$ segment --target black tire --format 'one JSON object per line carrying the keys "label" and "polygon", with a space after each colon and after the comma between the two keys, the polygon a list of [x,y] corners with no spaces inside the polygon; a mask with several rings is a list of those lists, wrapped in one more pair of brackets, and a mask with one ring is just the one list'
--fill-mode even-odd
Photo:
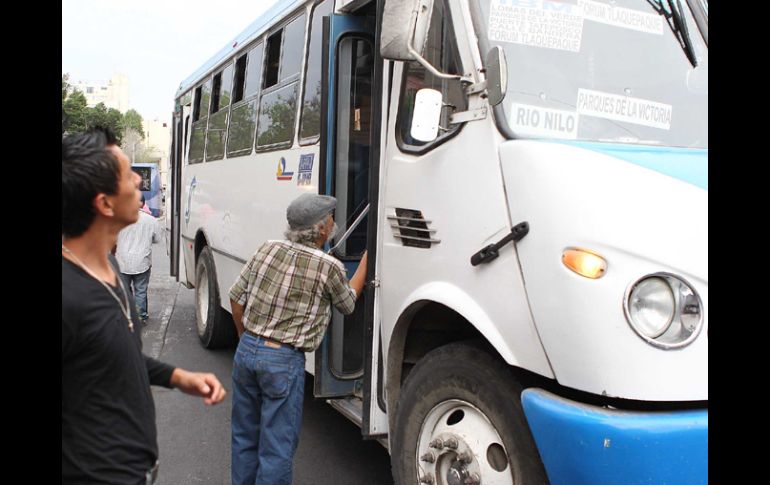
{"label": "black tire", "polygon": [[210,249],[206,245],[199,255],[196,267],[196,281],[195,302],[196,324],[198,336],[203,346],[209,349],[225,348],[233,345],[237,335],[232,318],[220,305],[220,298],[213,257]]}
{"label": "black tire", "polygon": [[[462,343],[453,343],[438,348],[425,355],[410,372],[402,390],[396,412],[396,419],[392,442],[391,461],[393,476],[397,485],[417,485],[426,474],[433,474],[434,484],[460,483],[475,483],[474,478],[465,482],[473,474],[483,483],[503,481],[518,485],[548,484],[547,476],[523,412],[520,399],[521,387],[505,364],[477,347]],[[453,450],[449,445],[439,449],[425,443],[438,439],[446,443],[447,438],[456,439],[457,448]],[[433,463],[420,458],[427,453],[433,454]],[[449,474],[455,474],[454,481],[449,481]]]}

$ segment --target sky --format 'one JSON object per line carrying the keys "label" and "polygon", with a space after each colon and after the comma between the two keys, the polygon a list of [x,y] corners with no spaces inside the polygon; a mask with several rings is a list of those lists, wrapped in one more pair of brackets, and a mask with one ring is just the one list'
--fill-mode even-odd
{"label": "sky", "polygon": [[129,107],[135,109],[146,119],[158,118],[170,122],[175,94],[180,83],[217,52],[231,41],[260,15],[277,1],[270,0],[62,0],[62,74],[69,73],[71,81],[108,81],[116,72],[129,77]]}

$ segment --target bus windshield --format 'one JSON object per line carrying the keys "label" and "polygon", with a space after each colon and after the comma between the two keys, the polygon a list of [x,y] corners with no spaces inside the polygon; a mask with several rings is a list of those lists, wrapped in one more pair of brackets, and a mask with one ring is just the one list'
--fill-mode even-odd
{"label": "bus windshield", "polygon": [[508,79],[507,91],[502,104],[505,121],[515,137],[549,138],[699,148],[708,148],[708,53],[707,44],[685,0],[656,1],[634,0],[479,0],[480,7],[476,25],[481,26],[490,46],[499,46],[504,50],[507,61]]}

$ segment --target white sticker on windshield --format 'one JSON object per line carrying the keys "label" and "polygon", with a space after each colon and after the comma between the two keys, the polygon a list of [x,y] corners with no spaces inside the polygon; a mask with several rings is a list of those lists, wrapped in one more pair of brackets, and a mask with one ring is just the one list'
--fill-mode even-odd
{"label": "white sticker on windshield", "polygon": [[511,106],[509,122],[510,126],[516,134],[550,138],[577,139],[578,114],[570,111],[552,109],[529,105],[514,103]]}
{"label": "white sticker on windshield", "polygon": [[643,32],[662,35],[664,18],[656,13],[648,13],[630,9],[610,5],[590,0],[578,0],[578,5],[582,8],[584,19]]}
{"label": "white sticker on windshield", "polygon": [[672,111],[673,106],[653,101],[584,89],[578,89],[577,112],[581,114],[620,121],[662,129],[669,130],[671,125]]}
{"label": "white sticker on windshield", "polygon": [[489,29],[489,39],[493,41],[506,42],[566,51],[579,52],[582,38],[583,18],[577,4],[560,1],[538,0],[493,0],[490,6]]}

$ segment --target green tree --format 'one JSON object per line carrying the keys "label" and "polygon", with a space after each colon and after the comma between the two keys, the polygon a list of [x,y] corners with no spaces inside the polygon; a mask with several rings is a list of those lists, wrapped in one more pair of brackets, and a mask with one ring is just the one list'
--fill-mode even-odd
{"label": "green tree", "polygon": [[109,128],[116,136],[118,144],[120,144],[123,136],[123,116],[117,109],[111,108],[107,108],[102,102],[91,108],[86,108],[85,112],[86,124],[86,130],[99,126]]}
{"label": "green tree", "polygon": [[[84,94],[70,85],[69,80],[69,74],[62,74],[62,133],[81,133],[97,126],[101,126],[111,129],[114,133],[119,144],[123,136],[125,123],[124,116],[117,110],[113,108],[107,108],[102,102],[90,109]],[[141,117],[133,109],[133,114],[128,117],[132,127],[135,122],[135,118],[139,118],[139,130],[141,130]]]}
{"label": "green tree", "polygon": [[123,121],[124,133],[127,133],[130,128],[140,135],[141,139],[145,138],[143,127],[143,120],[141,115],[137,111],[133,109],[129,109],[123,116]]}
{"label": "green tree", "polygon": [[79,90],[75,90],[71,94],[67,94],[66,99],[62,99],[62,135],[66,132],[75,133],[86,131],[87,121],[86,115],[87,103],[85,96]]}
{"label": "green tree", "polygon": [[63,104],[67,96],[69,89],[69,75],[70,74],[66,73],[62,75],[62,102]]}

